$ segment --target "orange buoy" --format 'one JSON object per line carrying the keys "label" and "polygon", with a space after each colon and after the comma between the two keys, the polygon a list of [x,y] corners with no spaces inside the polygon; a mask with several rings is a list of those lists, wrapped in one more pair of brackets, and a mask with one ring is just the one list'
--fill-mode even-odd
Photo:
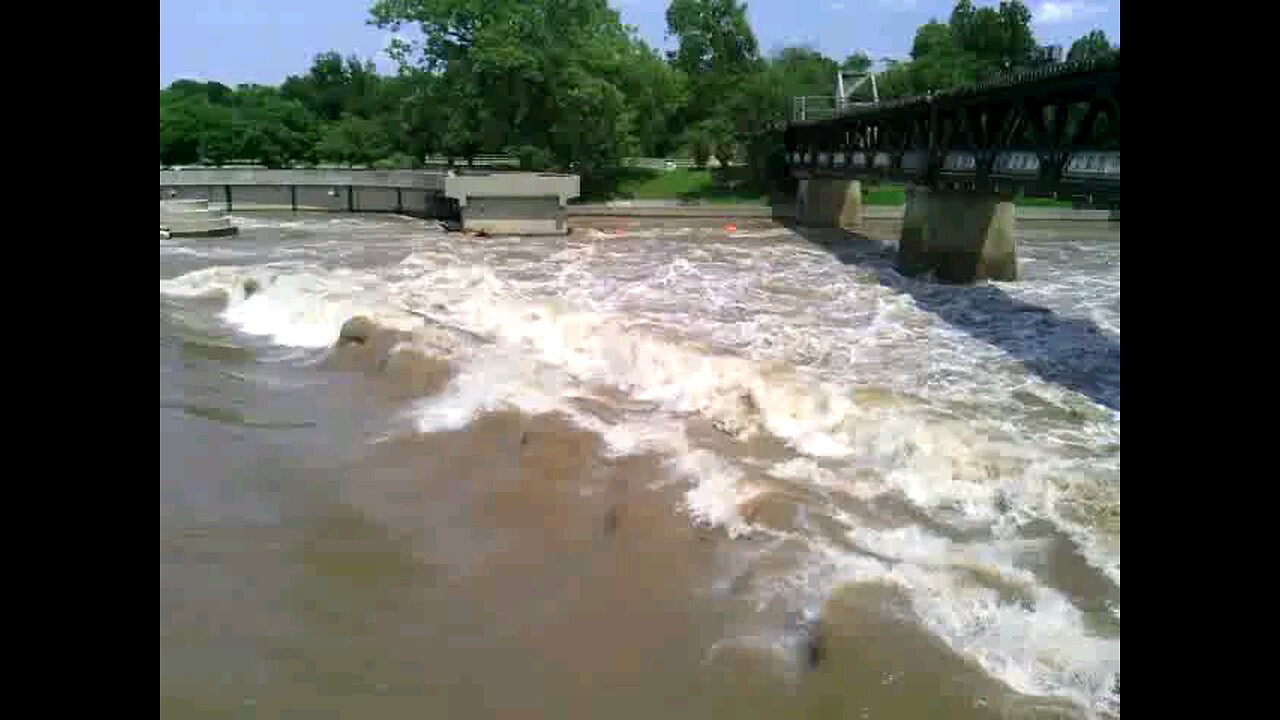
{"label": "orange buoy", "polygon": [[731,223],[724,226],[724,230],[727,232],[736,232],[736,225]]}

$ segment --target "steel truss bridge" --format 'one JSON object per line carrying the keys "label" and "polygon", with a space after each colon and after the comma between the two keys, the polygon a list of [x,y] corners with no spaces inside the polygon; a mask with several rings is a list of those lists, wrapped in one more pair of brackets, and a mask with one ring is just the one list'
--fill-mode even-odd
{"label": "steel truss bridge", "polygon": [[1011,75],[989,82],[925,96],[854,106],[830,118],[791,121],[785,132],[787,159],[793,175],[799,178],[821,177],[903,182],[939,189],[1054,197],[1086,198],[1093,203],[1118,205],[1120,192],[1120,61],[1118,56],[1107,61],[1063,64]]}

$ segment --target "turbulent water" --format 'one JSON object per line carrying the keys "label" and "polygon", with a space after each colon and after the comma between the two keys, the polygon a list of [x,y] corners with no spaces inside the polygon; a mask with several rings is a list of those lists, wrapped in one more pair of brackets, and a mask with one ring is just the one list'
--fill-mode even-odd
{"label": "turbulent water", "polygon": [[566,238],[468,238],[405,219],[237,219],[242,234],[222,241],[161,239],[161,712],[330,710],[418,716],[425,707],[477,716],[690,716],[707,712],[756,717],[1119,717],[1120,652],[1120,237],[1080,238],[1072,228],[1028,232],[1021,240],[1022,281],[963,288],[900,277],[880,244],[771,228],[578,231]]}

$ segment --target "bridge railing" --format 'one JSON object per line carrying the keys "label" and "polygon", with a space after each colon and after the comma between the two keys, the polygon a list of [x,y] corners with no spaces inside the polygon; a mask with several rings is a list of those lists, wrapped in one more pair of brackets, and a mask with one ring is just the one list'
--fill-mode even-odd
{"label": "bridge railing", "polygon": [[876,106],[875,102],[842,100],[837,96],[793,96],[792,116],[791,121],[812,121],[829,119],[856,108]]}
{"label": "bridge railing", "polygon": [[793,97],[792,116],[792,121],[807,121],[828,119],[834,117],[838,114],[836,96],[799,96]]}

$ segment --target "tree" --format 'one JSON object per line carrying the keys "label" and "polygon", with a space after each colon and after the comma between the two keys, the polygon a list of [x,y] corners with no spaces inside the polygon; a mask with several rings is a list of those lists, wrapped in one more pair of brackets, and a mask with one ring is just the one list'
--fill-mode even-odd
{"label": "tree", "polygon": [[749,183],[762,190],[789,183],[782,133],[790,117],[792,99],[797,96],[833,95],[837,62],[810,48],[790,47],[775,53],[758,71],[746,76],[740,84],[737,96],[727,108],[727,116],[733,119],[737,146],[746,156]]}
{"label": "tree", "polygon": [[401,53],[402,69],[414,69],[437,76],[436,96],[450,110],[444,126],[444,141],[449,151],[469,158],[481,150],[499,151],[514,147],[544,147],[559,167],[588,172],[614,163],[637,145],[635,130],[640,113],[630,104],[626,88],[635,86],[635,42],[605,0],[376,0],[371,11],[374,24],[395,30],[407,23],[415,23],[425,40],[413,53]]}
{"label": "tree", "polygon": [[750,69],[758,58],[758,45],[745,14],[745,5],[732,0],[672,0],[666,13],[668,32],[679,40],[679,46],[672,56],[672,63],[691,76],[702,73],[725,75],[738,75]]}
{"label": "tree", "polygon": [[863,73],[869,72],[873,64],[872,59],[864,52],[859,51],[848,56],[841,64],[841,69],[846,72]]}
{"label": "tree", "polygon": [[234,91],[226,85],[216,82],[204,82],[182,79],[173,82],[165,91],[170,98],[201,100],[211,104],[231,105]]}
{"label": "tree", "polygon": [[627,49],[628,56],[622,61],[620,83],[633,117],[633,125],[639,152],[648,156],[663,156],[674,151],[679,141],[680,112],[687,103],[689,88],[688,76],[665,61],[660,53],[639,39]]}
{"label": "tree", "polygon": [[[961,0],[957,7],[950,25],[931,21],[919,27],[914,39],[911,52],[912,61],[906,71],[910,79],[905,85],[909,90],[908,94],[919,94],[932,91],[939,91],[959,85],[974,82],[979,76],[980,61],[975,52],[966,50],[960,43],[960,35],[975,21],[963,14],[969,0]],[[891,98],[897,89],[891,81],[887,93]]]}
{"label": "tree", "polygon": [[337,122],[327,126],[317,148],[317,153],[321,159],[344,163],[350,165],[370,165],[375,161],[390,154],[390,148],[381,125],[376,121],[347,114]]}
{"label": "tree", "polygon": [[380,86],[380,103],[381,111],[378,118],[384,123],[387,137],[396,152],[412,158],[414,163],[420,163],[425,156],[443,149],[442,139],[448,108],[436,100],[438,78],[428,73],[410,69],[390,78],[384,79]]}
{"label": "tree", "polygon": [[165,164],[186,164],[205,162],[221,165],[235,158],[238,150],[234,128],[234,112],[230,102],[235,92],[221,84],[181,80],[160,91],[160,142],[161,162]]}
{"label": "tree", "polygon": [[775,79],[782,84],[786,95],[793,97],[797,96],[816,95],[828,96],[834,94],[836,73],[840,68],[836,61],[811,48],[803,47],[787,47],[776,53],[770,61],[770,67],[775,70]]}
{"label": "tree", "polygon": [[[317,157],[360,165],[377,161],[408,166],[431,152],[469,161],[482,152],[514,153],[528,169],[561,169],[604,178],[628,154],[664,155],[683,146],[702,164],[713,155],[723,161],[746,155],[751,181],[763,187],[787,176],[782,138],[794,96],[834,94],[836,71],[869,72],[874,62],[864,53],[855,53],[838,62],[811,48],[789,47],[763,59],[741,0],[671,0],[666,13],[667,29],[678,45],[666,57],[637,38],[605,0],[373,0],[371,23],[393,31],[410,24],[421,32],[421,41],[394,43],[399,72],[390,77],[378,76],[372,63],[334,51],[317,54],[305,74],[288,77],[279,88],[180,80],[161,90],[161,163],[254,161],[274,166]],[[973,0],[957,0],[947,21],[931,20],[916,29],[909,62],[891,63],[876,79],[881,99],[913,96],[979,81],[997,73],[1058,62],[1062,48],[1037,44],[1030,28],[1030,13],[1020,0],[978,9]],[[1089,60],[1120,52],[1097,30],[1074,42],[1067,59]]]}
{"label": "tree", "polygon": [[1009,72],[1025,66],[1035,57],[1039,47],[1030,28],[1031,12],[1020,0],[1001,0],[998,9],[987,7],[976,9],[971,0],[958,0],[951,15],[949,25],[955,44],[972,59],[979,80],[998,73]]}
{"label": "tree", "polygon": [[303,76],[289,76],[280,88],[285,97],[299,102],[324,121],[331,122],[338,120],[345,112],[362,117],[370,117],[378,112],[378,93],[380,79],[372,62],[364,61],[353,55],[345,59],[337,52],[329,51],[316,56],[308,73]]}
{"label": "tree", "polygon": [[672,0],[666,13],[668,33],[678,39],[678,48],[670,54],[671,63],[690,79],[690,101],[683,121],[690,126],[712,117],[717,110],[733,102],[733,97],[740,89],[743,78],[759,70],[760,64],[757,41],[746,17],[745,5],[733,0]]}
{"label": "tree", "polygon": [[997,8],[976,8],[971,0],[957,0],[947,23],[931,20],[918,28],[912,46],[910,63],[893,65],[877,79],[881,96],[888,99],[940,91],[957,86],[981,81],[998,74],[1044,65],[1055,61],[1060,51],[1052,47],[1042,47],[1036,41],[1030,27],[1031,13],[1020,0],[1002,0]]}
{"label": "tree", "polygon": [[298,101],[286,98],[275,87],[248,85],[238,87],[233,99],[232,129],[234,134],[236,158],[255,162],[271,167],[287,167],[295,161],[310,158],[315,147],[318,128],[314,116]]}
{"label": "tree", "polygon": [[1085,62],[1109,59],[1118,52],[1118,47],[1113,48],[1104,32],[1100,30],[1093,30],[1075,41],[1071,46],[1067,56],[1068,62]]}
{"label": "tree", "polygon": [[162,165],[179,165],[197,163],[200,157],[200,137],[201,125],[198,108],[205,103],[191,101],[175,94],[162,90],[160,97],[160,161]]}

